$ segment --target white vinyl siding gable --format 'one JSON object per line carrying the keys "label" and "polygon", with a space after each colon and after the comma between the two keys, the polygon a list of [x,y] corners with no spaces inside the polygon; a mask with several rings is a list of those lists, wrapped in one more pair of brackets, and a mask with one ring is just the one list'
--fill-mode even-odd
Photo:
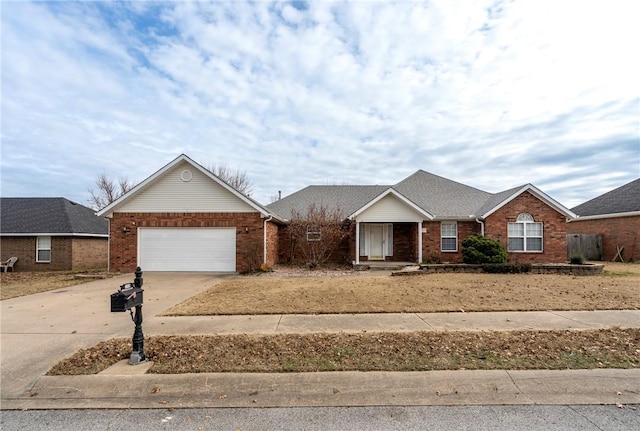
{"label": "white vinyl siding gable", "polygon": [[357,216],[357,222],[381,223],[388,222],[394,222],[398,223],[403,222],[421,222],[424,218],[423,216],[392,195],[387,195]]}
{"label": "white vinyl siding gable", "polygon": [[236,195],[188,163],[184,162],[178,164],[146,189],[141,191],[115,210],[119,212],[256,212],[256,210]]}

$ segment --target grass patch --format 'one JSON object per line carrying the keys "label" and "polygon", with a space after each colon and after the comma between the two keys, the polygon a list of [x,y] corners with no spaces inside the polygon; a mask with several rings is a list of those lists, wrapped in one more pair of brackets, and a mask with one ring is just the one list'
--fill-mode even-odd
{"label": "grass patch", "polygon": [[122,275],[119,273],[110,273],[105,271],[93,270],[79,272],[77,271],[35,271],[31,272],[27,271],[0,273],[0,300],[44,292],[89,282],[95,280],[91,278],[75,278],[79,274],[95,276],[99,275],[108,278]]}
{"label": "grass patch", "polygon": [[[545,369],[640,368],[640,329],[628,329],[612,328],[603,330],[440,332],[381,333],[281,335],[170,336],[150,337],[145,342],[145,353],[154,363],[150,372],[161,374],[231,372],[306,372],[329,371],[419,371],[434,370]],[[84,349],[50,369],[49,375],[76,375],[96,373],[129,356],[131,349],[131,339],[110,339],[88,349]]]}

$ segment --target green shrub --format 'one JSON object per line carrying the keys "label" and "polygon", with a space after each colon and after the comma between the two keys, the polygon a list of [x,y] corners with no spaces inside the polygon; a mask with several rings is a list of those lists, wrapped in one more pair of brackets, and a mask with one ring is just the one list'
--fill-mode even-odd
{"label": "green shrub", "polygon": [[464,264],[482,264],[491,263],[495,264],[506,263],[508,260],[508,255],[506,249],[499,241],[477,235],[466,237],[462,242],[462,251]]}
{"label": "green shrub", "polygon": [[584,256],[580,255],[575,255],[570,257],[570,263],[573,264],[578,265],[582,265],[585,263],[585,259]]}

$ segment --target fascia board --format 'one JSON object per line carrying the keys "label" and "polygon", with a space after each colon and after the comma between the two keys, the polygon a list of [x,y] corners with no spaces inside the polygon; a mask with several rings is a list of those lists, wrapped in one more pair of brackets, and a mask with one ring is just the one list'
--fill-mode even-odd
{"label": "fascia board", "polygon": [[392,188],[389,188],[370,201],[365,205],[347,217],[352,220],[374,205],[382,199],[390,194],[394,195],[404,203],[420,214],[425,217],[425,219],[431,220],[434,218],[432,215],[421,208],[404,196]]}
{"label": "fascia board", "polygon": [[640,216],[640,211],[632,211],[630,212],[614,213],[606,214],[602,214],[586,216],[578,216],[568,222],[575,222],[593,220],[611,218],[627,217],[636,216]]}
{"label": "fascia board", "polygon": [[519,196],[526,191],[530,192],[560,213],[564,214],[567,218],[572,219],[576,218],[578,216],[567,208],[531,184],[527,184],[509,197],[501,202],[479,218],[485,219],[498,210]]}

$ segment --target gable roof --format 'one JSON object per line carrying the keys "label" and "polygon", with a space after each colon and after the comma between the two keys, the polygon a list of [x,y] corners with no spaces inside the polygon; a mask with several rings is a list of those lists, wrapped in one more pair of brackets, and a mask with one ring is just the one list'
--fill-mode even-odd
{"label": "gable roof", "polygon": [[575,207],[572,210],[581,217],[590,216],[614,214],[640,212],[640,178],[594,198]]}
{"label": "gable roof", "polygon": [[391,192],[407,204],[425,215],[425,219],[448,220],[465,220],[471,217],[485,218],[521,194],[528,191],[567,217],[574,218],[574,213],[529,183],[497,193],[491,193],[421,170],[417,171],[394,186],[377,185],[373,186],[310,186],[269,205],[268,208],[285,218],[289,218],[293,211],[304,213],[311,203],[326,205],[331,209],[340,208],[344,213],[345,217],[357,215]]}
{"label": "gable roof", "polygon": [[393,187],[423,209],[439,219],[466,217],[479,214],[478,210],[492,194],[443,177],[420,170],[417,171]]}
{"label": "gable roof", "polygon": [[241,193],[225,181],[187,156],[183,154],[172,161],[160,169],[113,202],[96,213],[100,216],[109,216],[126,202],[150,187],[158,181],[167,172],[180,163],[185,162],[228,191],[265,217],[273,216],[277,221],[283,221],[265,207],[249,197]]}
{"label": "gable roof", "polygon": [[389,188],[391,186],[379,185],[312,185],[274,202],[268,205],[268,209],[279,215],[283,219],[290,219],[293,213],[298,213],[305,214],[311,204],[326,206],[332,210],[340,210],[345,218],[354,213]]}
{"label": "gable roof", "polygon": [[108,223],[106,219],[96,216],[94,210],[61,197],[56,198],[0,198],[0,231],[2,236],[30,236],[41,235],[64,236],[87,236],[108,237]]}

